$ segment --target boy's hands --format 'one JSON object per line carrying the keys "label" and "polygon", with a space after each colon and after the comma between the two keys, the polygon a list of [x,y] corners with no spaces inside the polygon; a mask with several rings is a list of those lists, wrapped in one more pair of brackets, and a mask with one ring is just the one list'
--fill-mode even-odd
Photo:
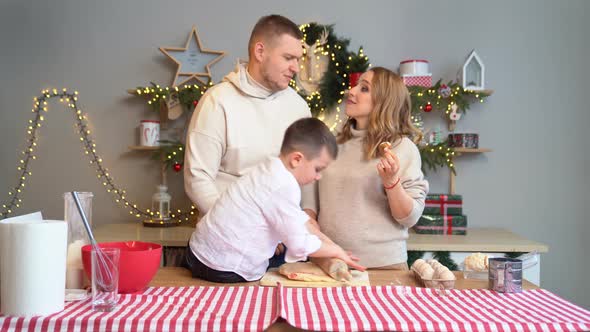
{"label": "boy's hands", "polygon": [[276,248],[275,250],[275,254],[273,255],[277,256],[284,252],[285,251],[285,247],[283,243],[279,243]]}
{"label": "boy's hands", "polygon": [[319,226],[315,220],[311,219],[306,223],[309,232],[319,237],[322,242],[320,249],[313,253],[308,256],[311,257],[320,257],[337,258],[342,260],[349,266],[360,271],[365,271],[366,267],[358,264],[359,258],[355,256],[350,252],[346,251],[336,244],[324,234],[319,230]]}

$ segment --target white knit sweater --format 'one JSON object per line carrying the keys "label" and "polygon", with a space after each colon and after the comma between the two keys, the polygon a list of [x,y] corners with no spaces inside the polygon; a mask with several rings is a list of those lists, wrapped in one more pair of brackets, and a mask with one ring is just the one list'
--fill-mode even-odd
{"label": "white knit sweater", "polygon": [[184,181],[186,193],[202,214],[206,213],[231,183],[249,171],[256,165],[270,156],[278,156],[285,130],[294,121],[311,115],[306,102],[290,87],[274,93],[267,90],[252,79],[247,72],[247,65],[243,63],[237,65],[236,70],[225,77],[223,82],[209,89],[205,95],[201,98],[188,127],[185,156]]}
{"label": "white knit sweater", "polygon": [[304,187],[303,192],[302,207],[318,212],[318,220],[322,231],[335,242],[360,258],[360,264],[370,267],[378,267],[405,262],[407,258],[406,240],[408,236],[408,228],[416,223],[423,212],[425,199],[429,186],[421,170],[421,158],[416,146],[409,138],[404,138],[392,144],[392,152],[398,156],[400,163],[400,182],[406,191],[414,200],[412,212],[406,217],[400,220],[395,220],[391,213],[381,179],[376,168],[379,158],[365,161],[362,146],[366,131],[352,129],[353,138],[340,145],[338,158],[322,174],[322,178],[313,186]]}

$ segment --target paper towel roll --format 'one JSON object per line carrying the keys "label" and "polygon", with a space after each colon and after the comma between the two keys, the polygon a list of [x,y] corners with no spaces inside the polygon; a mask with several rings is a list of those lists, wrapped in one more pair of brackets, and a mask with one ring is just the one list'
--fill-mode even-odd
{"label": "paper towel roll", "polygon": [[0,221],[0,310],[3,315],[20,316],[43,316],[62,311],[64,307],[67,235],[67,225],[66,221],[48,220],[36,220],[24,221]]}
{"label": "paper towel roll", "polygon": [[[24,223],[37,222],[42,222],[43,218],[42,213],[40,211],[32,213],[4,219],[0,221],[0,223],[21,223],[26,222]],[[0,288],[0,307],[1,305],[1,286]],[[0,267],[1,265],[1,256],[0,254]],[[1,274],[0,276],[0,286],[1,284]]]}

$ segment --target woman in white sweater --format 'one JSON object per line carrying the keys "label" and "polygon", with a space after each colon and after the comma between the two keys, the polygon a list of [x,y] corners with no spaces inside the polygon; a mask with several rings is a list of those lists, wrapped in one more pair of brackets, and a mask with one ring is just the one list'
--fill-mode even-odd
{"label": "woman in white sweater", "polygon": [[312,187],[304,188],[302,206],[309,215],[318,221],[322,232],[346,250],[354,252],[360,259],[360,263],[370,268],[395,269],[408,269],[406,242],[408,231],[418,220],[424,209],[424,201],[429,187],[421,170],[421,158],[414,141],[420,140],[421,134],[412,124],[410,95],[401,78],[390,70],[378,66],[364,73],[359,80],[359,84],[350,90],[346,103],[346,113],[349,118],[337,137],[340,152],[337,160],[323,172],[322,178]]}

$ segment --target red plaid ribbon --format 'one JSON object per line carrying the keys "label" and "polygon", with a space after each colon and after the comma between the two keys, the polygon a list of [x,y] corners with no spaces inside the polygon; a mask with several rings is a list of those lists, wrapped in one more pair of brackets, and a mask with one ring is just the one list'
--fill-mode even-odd
{"label": "red plaid ribbon", "polygon": [[[420,230],[442,230],[444,235],[445,230],[444,226],[431,226],[417,225],[412,227],[415,229]],[[452,235],[452,230],[461,231],[467,230],[467,227],[457,227],[449,226],[452,228],[449,230],[447,230],[447,235]]]}
{"label": "red plaid ribbon", "polygon": [[437,200],[432,200],[426,199],[425,202],[425,206],[428,207],[437,207],[437,205],[440,209],[440,214],[444,216],[447,216],[447,208],[450,207],[461,207],[462,205],[462,200],[448,200],[448,196],[446,195],[439,195],[439,199]]}
{"label": "red plaid ribbon", "polygon": [[452,221],[452,217],[445,215],[443,217],[443,234],[445,229],[446,229],[448,235],[452,234],[452,227],[453,229]]}

